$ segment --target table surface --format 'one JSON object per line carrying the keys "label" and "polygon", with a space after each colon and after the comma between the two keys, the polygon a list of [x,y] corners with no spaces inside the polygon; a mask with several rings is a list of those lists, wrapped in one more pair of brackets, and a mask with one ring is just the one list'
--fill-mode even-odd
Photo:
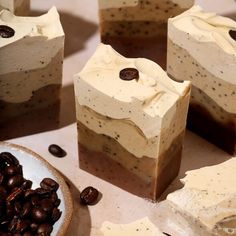
{"label": "table surface", "polygon": [[[42,14],[54,5],[59,9],[63,26],[65,31],[66,37],[64,69],[63,77],[61,127],[57,130],[33,135],[10,140],[9,141],[29,148],[38,153],[60,171],[70,183],[74,201],[74,215],[67,236],[83,236],[96,235],[103,221],[108,220],[117,223],[127,223],[141,218],[147,216],[165,232],[179,234],[172,231],[164,219],[165,212],[160,211],[160,204],[149,202],[122,190],[106,182],[79,169],[78,162],[77,135],[75,120],[75,111],[72,75],[78,73],[95,50],[99,42],[97,4],[97,0],[49,0],[45,1],[39,0],[33,0],[32,3],[33,14]],[[179,179],[183,177],[186,171],[208,165],[213,165],[222,162],[232,157],[192,133],[187,131],[184,143],[183,158],[182,164],[179,176],[170,186],[163,196],[163,200],[167,193],[179,188],[180,184]],[[206,9],[226,14],[231,16],[235,15],[236,9],[236,4],[234,0],[198,0],[197,2]],[[79,204],[79,192],[89,185],[96,187],[102,194],[101,199],[97,205],[86,207]],[[64,158],[58,159],[50,155],[47,150],[49,144],[57,143],[67,151],[68,155]]]}

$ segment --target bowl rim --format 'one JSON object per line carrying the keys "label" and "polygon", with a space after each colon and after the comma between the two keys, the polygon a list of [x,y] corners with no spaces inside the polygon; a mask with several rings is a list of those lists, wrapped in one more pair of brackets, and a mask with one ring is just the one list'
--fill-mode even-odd
{"label": "bowl rim", "polygon": [[60,187],[65,200],[66,198],[65,205],[65,211],[64,220],[57,234],[57,236],[64,236],[66,233],[72,219],[73,211],[73,202],[71,193],[64,178],[61,173],[57,170],[46,160],[41,156],[35,152],[23,146],[16,144],[10,142],[0,141],[0,146],[4,146],[11,147],[17,149],[18,149],[29,154],[33,157],[37,159],[45,165],[49,170],[56,178],[60,186]]}

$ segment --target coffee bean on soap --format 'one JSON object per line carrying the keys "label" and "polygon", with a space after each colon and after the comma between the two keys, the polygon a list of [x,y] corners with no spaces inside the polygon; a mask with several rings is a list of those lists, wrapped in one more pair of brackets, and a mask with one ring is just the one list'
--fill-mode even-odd
{"label": "coffee bean on soap", "polygon": [[65,150],[64,150],[59,146],[55,144],[51,144],[48,149],[51,154],[57,157],[65,157],[67,154]]}
{"label": "coffee bean on soap", "polygon": [[81,192],[80,196],[80,200],[82,204],[87,205],[91,205],[95,204],[98,198],[99,193],[98,190],[90,186],[86,188]]}
{"label": "coffee bean on soap", "polygon": [[14,28],[13,30],[11,27],[4,25],[0,25],[0,37],[5,38],[10,38],[14,36],[15,34]]}
{"label": "coffee bean on soap", "polygon": [[121,70],[119,75],[120,79],[127,81],[130,81],[135,79],[136,80],[140,79],[139,78],[139,71],[137,69],[133,68],[126,68],[122,70]]}
{"label": "coffee bean on soap", "polygon": [[236,30],[231,30],[230,29],[229,34],[233,40],[234,39],[236,42]]}

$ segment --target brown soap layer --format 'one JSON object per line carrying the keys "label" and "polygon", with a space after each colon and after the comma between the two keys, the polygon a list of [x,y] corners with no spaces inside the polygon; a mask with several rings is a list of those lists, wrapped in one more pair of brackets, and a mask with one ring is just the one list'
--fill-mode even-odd
{"label": "brown soap layer", "polygon": [[108,44],[110,45],[117,51],[121,54],[126,57],[132,58],[136,58],[140,57],[149,59],[157,63],[164,69],[166,68],[166,53],[167,47],[166,36],[148,37],[128,37],[116,36],[118,37],[112,36],[102,36],[101,40],[104,44]]}
{"label": "brown soap layer", "polygon": [[119,187],[138,196],[150,199],[155,200],[159,197],[171,182],[178,174],[181,161],[182,144],[183,138],[183,133],[175,139],[169,149],[156,159],[147,157],[139,158],[130,153],[126,150],[115,140],[106,135],[98,134],[89,129],[79,122],[78,124],[79,158],[81,170],[82,169]]}
{"label": "brown soap layer", "polygon": [[59,121],[60,105],[60,95],[61,85],[48,85],[34,92],[30,100],[22,103],[11,103],[0,101],[0,114],[1,112],[0,121],[0,140],[4,140],[45,131],[53,129],[58,128]]}
{"label": "brown soap layer", "polygon": [[187,121],[187,128],[192,131],[196,133],[227,152],[232,155],[236,155],[236,124],[233,122],[222,123],[218,121],[215,120],[213,116],[209,113],[207,109],[200,105],[191,103],[189,109]]}

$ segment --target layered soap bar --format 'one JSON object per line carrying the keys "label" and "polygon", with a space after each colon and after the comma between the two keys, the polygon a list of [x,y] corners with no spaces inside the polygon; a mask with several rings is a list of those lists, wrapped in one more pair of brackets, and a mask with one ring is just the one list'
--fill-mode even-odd
{"label": "layered soap bar", "polygon": [[164,66],[165,66],[167,23],[168,18],[179,14],[192,6],[194,2],[193,0],[154,0],[150,1],[132,0],[99,0],[100,18],[100,29],[102,42],[112,45],[113,47],[123,55],[127,57],[143,57],[154,60]]}
{"label": "layered soap bar", "polygon": [[15,14],[16,15],[24,16],[28,15],[30,7],[30,0],[0,0],[0,11],[4,9],[8,10]]}
{"label": "layered soap bar", "polygon": [[80,73],[76,75],[74,79],[76,103],[76,111],[78,130],[78,137],[81,168],[109,181],[124,189],[140,196],[155,200],[165,189],[178,173],[181,159],[182,143],[185,130],[186,119],[189,100],[190,88],[190,82],[177,83],[171,80],[157,64],[149,60],[141,58],[131,59],[123,57],[108,45],[101,44]]}
{"label": "layered soap bar", "polygon": [[235,157],[225,162],[224,163],[187,172],[187,176],[181,181],[185,184],[183,188],[175,192],[168,195],[167,198],[172,206],[175,213],[180,216],[183,217],[192,229],[194,233],[193,235],[204,236],[208,235],[217,236],[225,236],[236,235],[236,187],[234,183],[235,177],[236,161]]}
{"label": "layered soap bar", "polygon": [[27,134],[46,130],[57,127],[59,118],[60,94],[62,78],[62,65],[64,46],[64,35],[57,10],[53,8],[46,14],[39,17],[18,17],[6,10],[1,11],[0,16],[0,111],[0,139],[6,139]]}
{"label": "layered soap bar", "polygon": [[104,222],[102,226],[98,235],[99,236],[147,236],[166,236],[146,217],[144,218],[136,221],[129,224],[116,224],[109,222]]}
{"label": "layered soap bar", "polygon": [[188,128],[225,150],[231,154],[236,154],[236,82],[235,78],[236,70],[236,22],[228,18],[219,16],[214,13],[204,12],[199,6],[195,6],[182,14],[169,20],[168,43],[168,66],[167,70],[170,76],[178,81],[186,80],[190,80],[193,85],[191,97],[191,103],[188,118]]}

